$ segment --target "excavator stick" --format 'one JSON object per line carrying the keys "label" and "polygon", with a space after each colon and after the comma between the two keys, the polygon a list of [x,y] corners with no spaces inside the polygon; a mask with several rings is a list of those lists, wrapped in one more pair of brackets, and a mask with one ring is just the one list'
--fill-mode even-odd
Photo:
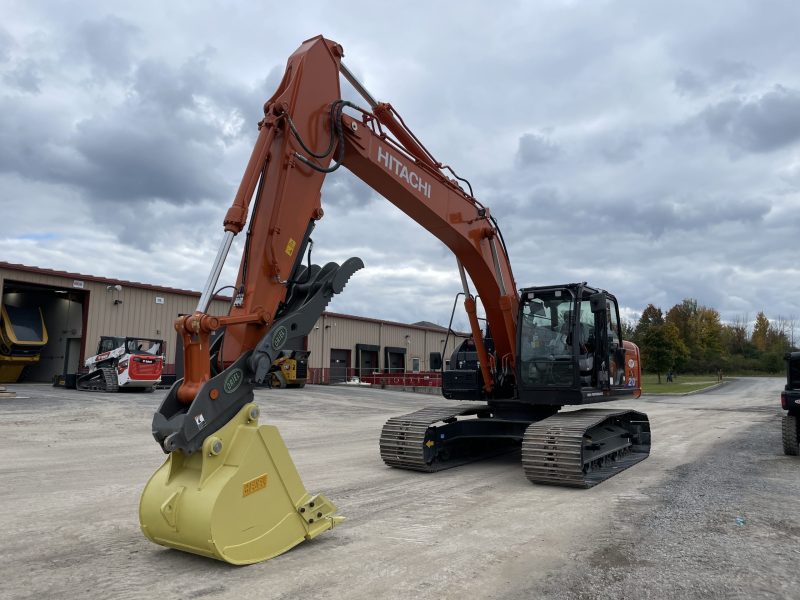
{"label": "excavator stick", "polygon": [[247,403],[229,423],[204,440],[202,450],[187,456],[179,451],[171,452],[163,465],[149,480],[141,497],[139,513],[141,528],[147,538],[158,544],[240,565],[256,563],[280,555],[305,540],[310,540],[345,519],[335,515],[337,508],[322,495],[312,495],[306,490],[276,426],[258,425],[259,408],[253,403]]}

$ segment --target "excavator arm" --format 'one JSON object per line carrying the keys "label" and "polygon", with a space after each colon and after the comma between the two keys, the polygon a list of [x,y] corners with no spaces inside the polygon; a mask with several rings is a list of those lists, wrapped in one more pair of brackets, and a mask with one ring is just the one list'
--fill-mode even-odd
{"label": "excavator arm", "polygon": [[[260,134],[234,202],[225,219],[226,240],[243,229],[251,198],[255,202],[246,249],[236,285],[241,302],[231,310],[231,318],[259,315],[258,319],[228,327],[223,360],[229,364],[260,341],[288,291],[283,280],[294,280],[314,223],[323,217],[319,191],[326,174],[343,165],[447,245],[458,259],[465,290],[467,310],[481,359],[486,392],[490,394],[494,379],[477,320],[474,298],[467,288],[464,270],[470,275],[482,300],[492,332],[497,356],[508,365],[514,365],[517,309],[519,301],[507,253],[489,211],[443,172],[443,168],[408,129],[389,104],[376,102],[342,62],[342,47],[319,36],[306,42],[291,57],[279,89],[265,105],[265,116],[260,125]],[[370,106],[370,112],[340,99],[339,74],[344,74]],[[184,398],[188,399],[196,387],[185,383]],[[345,107],[355,113],[355,118],[344,113]]]}
{"label": "excavator arm", "polygon": [[[227,377],[213,383],[235,363],[243,381],[263,382],[274,358],[292,336],[307,335],[326,303],[361,265],[359,258],[318,269],[302,265],[312,230],[323,215],[319,194],[325,176],[343,165],[438,238],[456,254],[466,297],[465,304],[477,350],[486,394],[491,395],[498,373],[511,378],[515,362],[516,324],[519,299],[507,253],[490,211],[462,188],[429,153],[388,104],[377,103],[342,63],[342,47],[318,36],[306,42],[290,57],[284,77],[274,95],[266,102],[257,140],[233,204],[225,215],[223,241],[195,313],[178,319],[175,325],[184,343],[184,378],[167,397],[154,422],[156,438],[166,450],[196,451],[204,438],[226,423],[251,397],[246,385],[238,385],[235,394],[225,392],[234,385]],[[248,227],[235,289],[235,300],[228,316],[214,317],[206,312],[233,237]],[[469,274],[483,305],[493,341],[493,353],[486,349],[477,315],[476,300],[468,288],[465,272]],[[340,99],[339,73],[343,73],[364,96],[372,111]],[[210,334],[224,326],[225,333],[215,355],[210,342]]]}

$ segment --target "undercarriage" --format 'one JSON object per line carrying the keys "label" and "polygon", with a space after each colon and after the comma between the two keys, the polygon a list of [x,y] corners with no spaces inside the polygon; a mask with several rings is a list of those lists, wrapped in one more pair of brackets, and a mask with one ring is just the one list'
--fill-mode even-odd
{"label": "undercarriage", "polygon": [[384,425],[380,440],[380,455],[388,466],[431,473],[521,448],[523,470],[527,478],[534,483],[586,488],[591,487],[646,458],[650,450],[650,428],[647,416],[637,411],[621,409],[587,409],[555,413],[558,407],[545,407],[524,411],[512,411],[476,404],[463,407],[430,407],[391,419]]}

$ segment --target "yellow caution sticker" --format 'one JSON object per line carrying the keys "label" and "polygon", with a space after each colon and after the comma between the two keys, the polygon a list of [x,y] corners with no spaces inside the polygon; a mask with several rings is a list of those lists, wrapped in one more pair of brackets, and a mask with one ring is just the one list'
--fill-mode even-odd
{"label": "yellow caution sticker", "polygon": [[429,448],[430,448],[434,446],[434,443],[431,439],[424,444]]}
{"label": "yellow caution sticker", "polygon": [[286,246],[285,252],[288,256],[292,256],[295,248],[296,246],[296,242],[294,239],[290,238]]}
{"label": "yellow caution sticker", "polygon": [[250,495],[267,487],[267,474],[265,473],[253,479],[248,481],[243,484],[243,497]]}

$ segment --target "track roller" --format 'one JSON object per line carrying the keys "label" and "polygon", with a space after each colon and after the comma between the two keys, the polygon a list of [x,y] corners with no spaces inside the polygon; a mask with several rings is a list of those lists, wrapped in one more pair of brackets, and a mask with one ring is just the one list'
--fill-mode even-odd
{"label": "track roller", "polygon": [[389,419],[384,425],[380,439],[380,455],[388,466],[418,471],[433,472],[446,469],[518,449],[520,437],[529,422],[498,419],[487,405],[466,405],[460,408],[448,407],[427,407],[418,411]]}
{"label": "track roller", "polygon": [[110,392],[118,392],[118,379],[115,367],[111,366],[104,366],[89,374],[78,377],[76,385],[78,390],[87,391]]}
{"label": "track roller", "polygon": [[646,458],[650,450],[650,432],[649,421],[646,414],[630,410],[598,409],[586,409],[561,413],[529,425],[525,432],[522,445],[522,459],[525,475],[533,483],[589,488]]}

